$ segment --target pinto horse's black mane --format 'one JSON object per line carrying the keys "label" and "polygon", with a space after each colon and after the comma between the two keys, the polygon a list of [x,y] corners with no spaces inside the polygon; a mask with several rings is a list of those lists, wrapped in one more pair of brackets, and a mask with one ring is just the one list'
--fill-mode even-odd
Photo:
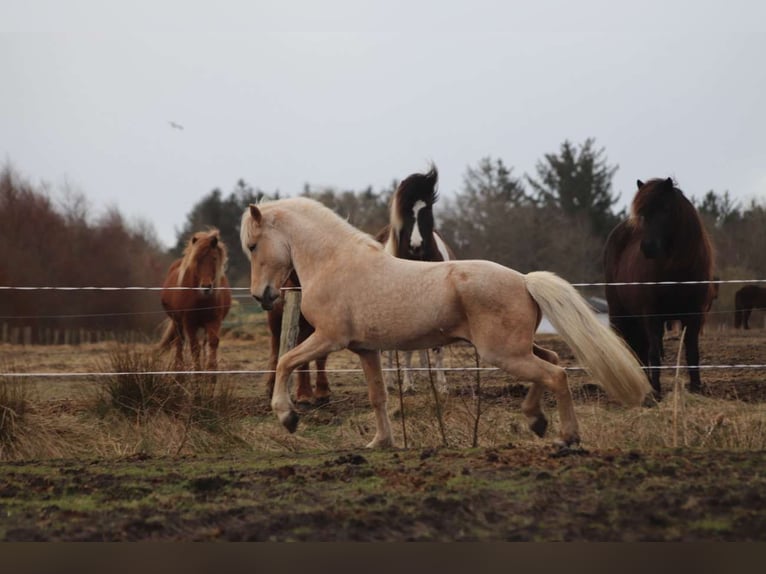
{"label": "pinto horse's black mane", "polygon": [[[392,198],[391,209],[391,224],[390,231],[393,235],[396,256],[401,258],[431,261],[438,261],[443,259],[438,247],[435,237],[436,232],[433,211],[433,205],[438,199],[437,185],[438,181],[438,171],[433,164],[426,174],[417,173],[406,177],[399,185]],[[412,233],[416,226],[422,242],[418,245],[411,243]]]}

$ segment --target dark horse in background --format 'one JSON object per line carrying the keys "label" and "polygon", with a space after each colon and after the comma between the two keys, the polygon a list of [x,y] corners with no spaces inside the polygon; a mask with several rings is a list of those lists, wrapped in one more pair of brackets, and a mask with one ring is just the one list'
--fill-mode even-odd
{"label": "dark horse in background", "polygon": [[[637,182],[638,190],[633,200],[629,219],[617,225],[607,239],[604,257],[606,282],[674,282],[699,281],[703,283],[688,285],[607,285],[606,292],[611,324],[626,340],[643,364],[649,367],[660,367],[663,353],[663,327],[666,321],[678,320],[686,329],[684,344],[691,392],[700,392],[699,357],[699,334],[713,295],[713,251],[709,237],[694,206],[669,178]],[[661,398],[660,369],[650,369],[650,379],[656,399]]]}
{"label": "dark horse in background", "polygon": [[753,309],[766,308],[766,288],[755,285],[749,285],[741,288],[735,294],[735,328],[739,328],[750,329],[749,320]]}
{"label": "dark horse in background", "polygon": [[[430,170],[424,174],[417,173],[409,176],[402,181],[391,198],[389,213],[391,221],[376,236],[377,240],[383,244],[386,251],[397,258],[422,261],[447,261],[455,259],[455,255],[436,230],[432,207],[438,199],[438,171],[432,163]],[[442,369],[443,363],[442,349],[438,346],[434,351],[437,383],[441,392],[447,392],[446,377]],[[415,386],[411,374],[412,352],[407,350],[404,354],[403,390],[408,391],[414,390]],[[420,367],[428,366],[427,350],[420,350]],[[393,368],[393,352],[388,352],[388,362],[389,374]],[[391,381],[390,374],[387,380]]]}
{"label": "dark horse in background", "polygon": [[[161,303],[169,317],[159,346],[163,350],[169,349],[171,345],[175,345],[175,368],[180,371],[183,367],[183,353],[184,341],[188,337],[194,369],[201,370],[201,350],[207,344],[207,370],[217,370],[217,353],[221,325],[231,306],[231,292],[225,272],[228,259],[227,250],[217,229],[194,233],[188,241],[181,258],[171,263],[161,293]],[[198,332],[201,328],[205,332],[202,347],[198,339]]]}
{"label": "dark horse in background", "polygon": [[[317,369],[316,388],[312,389],[308,362],[302,365],[296,370],[297,375],[296,404],[301,405],[313,404],[318,405],[328,403],[330,395],[329,383],[326,373],[326,366],[327,356],[316,358],[315,364]],[[270,351],[268,367],[270,372],[267,381],[267,391],[269,398],[272,395],[276,376],[276,366],[278,361],[284,306],[284,298],[280,297],[275,303],[273,308],[268,311],[268,325],[270,333]],[[299,319],[299,330],[296,345],[305,340],[314,330],[301,313]],[[284,285],[286,289],[301,286],[294,270]]]}

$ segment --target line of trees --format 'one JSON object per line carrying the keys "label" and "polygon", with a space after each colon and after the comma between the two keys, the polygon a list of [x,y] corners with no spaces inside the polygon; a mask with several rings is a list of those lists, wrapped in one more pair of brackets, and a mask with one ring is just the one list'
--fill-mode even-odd
{"label": "line of trees", "polygon": [[[69,193],[57,205],[46,190],[33,187],[6,166],[0,173],[0,244],[3,250],[0,260],[0,286],[155,286],[160,285],[171,258],[159,244],[152,226],[146,223],[128,224],[116,209],[110,209],[100,217],[91,219],[87,200],[81,194]],[[39,329],[103,331],[149,331],[156,327],[163,315],[157,293],[134,291],[101,292],[97,291],[6,291],[0,299],[0,323],[8,328],[31,328],[36,336]]]}
{"label": "line of trees", "polygon": [[[553,270],[571,282],[597,282],[602,280],[602,250],[606,237],[615,224],[626,217],[625,211],[614,209],[620,198],[612,188],[618,165],[610,163],[603,148],[598,148],[593,138],[576,145],[565,140],[556,152],[546,153],[536,165],[534,174],[514,175],[514,168],[499,158],[486,157],[466,169],[461,188],[443,196],[436,207],[437,227],[461,258],[489,259],[524,272],[539,269]],[[212,226],[219,228],[230,250],[229,277],[234,286],[247,286],[249,274],[248,260],[239,252],[239,225],[242,212],[249,203],[280,197],[239,180],[228,194],[215,188],[191,208],[171,250],[163,251],[149,223],[128,224],[115,208],[96,218],[91,218],[85,197],[71,192],[56,204],[45,189],[36,189],[20,179],[9,166],[0,171],[0,238],[6,251],[0,261],[0,285],[69,285],[73,286],[160,285],[171,260],[179,255],[192,232]],[[162,317],[156,293],[134,292],[100,293],[8,292],[0,301],[0,321],[49,326],[65,323],[69,326],[113,330],[154,328]],[[754,201],[744,206],[732,199],[728,191],[721,193],[710,190],[699,198],[687,192],[703,217],[717,250],[717,274],[723,279],[766,278],[766,206]],[[376,191],[369,187],[360,191],[304,186],[302,195],[314,197],[366,232],[374,234],[388,222],[388,203],[399,181],[395,180],[387,187]],[[736,285],[722,287],[718,306],[729,310]]]}

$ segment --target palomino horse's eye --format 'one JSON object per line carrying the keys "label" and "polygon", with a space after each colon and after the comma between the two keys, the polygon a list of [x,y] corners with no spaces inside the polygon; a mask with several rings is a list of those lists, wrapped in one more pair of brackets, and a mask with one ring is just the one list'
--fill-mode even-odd
{"label": "palomino horse's eye", "polygon": [[257,244],[251,244],[253,245],[249,245],[248,248],[250,252],[254,252],[257,246]]}

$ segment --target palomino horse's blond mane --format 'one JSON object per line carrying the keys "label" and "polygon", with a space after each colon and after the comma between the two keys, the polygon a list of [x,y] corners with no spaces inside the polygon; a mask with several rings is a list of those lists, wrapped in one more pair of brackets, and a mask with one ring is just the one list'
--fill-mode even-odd
{"label": "palomino horse's blond mane", "polygon": [[213,248],[218,250],[220,254],[216,271],[214,285],[219,286],[224,275],[228,261],[228,256],[227,249],[220,236],[220,231],[216,228],[211,228],[205,231],[200,231],[193,234],[187,242],[182,255],[181,263],[179,267],[178,274],[177,286],[183,286],[183,281],[188,270],[193,270],[195,263],[202,252],[211,248],[211,243],[215,238],[215,245]]}

